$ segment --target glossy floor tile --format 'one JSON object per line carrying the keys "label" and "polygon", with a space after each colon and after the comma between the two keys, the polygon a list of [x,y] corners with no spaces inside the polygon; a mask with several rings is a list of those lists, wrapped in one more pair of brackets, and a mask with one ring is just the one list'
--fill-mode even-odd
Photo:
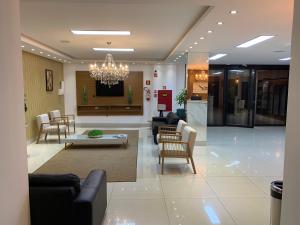
{"label": "glossy floor tile", "polygon": [[[253,129],[229,127],[216,127],[208,128],[207,134],[208,138],[207,146],[196,146],[193,153],[197,174],[193,174],[191,166],[182,159],[165,159],[164,175],[160,174],[161,168],[158,162],[158,146],[153,144],[150,128],[139,128],[139,146],[137,164],[137,182],[108,183],[108,206],[106,216],[103,225],[187,225],[201,224],[206,225],[220,224],[231,225],[269,225],[269,210],[270,206],[269,189],[271,181],[281,179],[283,172],[285,129],[281,127],[258,127]],[[63,146],[56,143],[55,138],[47,143],[28,145],[28,156],[29,173],[35,170],[61,150]],[[87,128],[78,128],[77,133],[83,133]],[[113,128],[117,129],[128,129],[126,128]]]}

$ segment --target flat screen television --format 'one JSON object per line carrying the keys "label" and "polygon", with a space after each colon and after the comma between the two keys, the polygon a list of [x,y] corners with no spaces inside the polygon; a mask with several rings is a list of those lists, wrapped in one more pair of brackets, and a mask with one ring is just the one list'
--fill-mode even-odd
{"label": "flat screen television", "polygon": [[111,96],[124,96],[124,81],[119,81],[119,83],[115,85],[110,86],[101,83],[101,81],[96,81],[96,96],[108,97]]}

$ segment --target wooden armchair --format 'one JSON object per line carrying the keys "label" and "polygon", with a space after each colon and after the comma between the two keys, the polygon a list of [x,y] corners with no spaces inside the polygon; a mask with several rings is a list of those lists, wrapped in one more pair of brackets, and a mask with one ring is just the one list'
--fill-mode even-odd
{"label": "wooden armchair", "polygon": [[196,174],[196,169],[194,164],[193,155],[193,151],[195,143],[197,132],[192,128],[188,126],[185,126],[182,133],[181,139],[180,141],[176,140],[166,140],[162,141],[159,145],[159,164],[161,164],[161,172],[163,175],[164,169],[164,159],[167,158],[186,158],[188,164],[190,158],[192,165],[194,173]]}
{"label": "wooden armchair", "polygon": [[41,135],[44,134],[45,134],[45,142],[47,139],[47,135],[50,134],[57,134],[59,143],[61,143],[60,139],[60,135],[63,134],[64,134],[66,139],[67,134],[67,126],[63,124],[57,122],[51,121],[51,123],[47,114],[41,114],[36,117],[37,119],[37,123],[39,130],[37,139],[36,143],[38,144],[40,140]]}
{"label": "wooden armchair", "polygon": [[52,122],[56,122],[60,124],[64,124],[66,125],[68,129],[68,133],[70,133],[70,125],[73,125],[74,129],[74,134],[75,132],[75,115],[71,114],[67,115],[61,115],[61,114],[60,110],[54,110],[49,112],[50,118]]}
{"label": "wooden armchair", "polygon": [[160,126],[158,131],[157,138],[158,143],[162,143],[164,141],[180,141],[182,137],[182,132],[184,128],[187,124],[185,121],[181,120],[179,120],[177,126],[171,126],[173,125],[165,126]]}

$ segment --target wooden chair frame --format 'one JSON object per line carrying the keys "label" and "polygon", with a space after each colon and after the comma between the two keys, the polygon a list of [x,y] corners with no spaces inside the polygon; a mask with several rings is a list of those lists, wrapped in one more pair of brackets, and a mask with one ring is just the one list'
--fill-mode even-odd
{"label": "wooden chair frame", "polygon": [[74,121],[73,130],[74,128],[74,134],[76,129],[75,120],[75,116],[74,114],[71,114],[67,115],[63,115],[59,117],[55,117],[54,116],[53,121],[56,121],[56,123],[58,119],[59,121],[63,120],[65,125],[67,126],[68,130],[68,134],[70,134],[70,126],[69,117],[73,117],[72,118]]}
{"label": "wooden chair frame", "polygon": [[[41,123],[40,126],[38,134],[37,141],[36,143],[39,144],[40,138],[42,134],[43,133],[45,133],[45,141],[47,141],[48,132],[42,132],[44,131],[44,130],[43,126],[46,125],[57,125],[57,130],[59,145],[61,142],[60,134],[61,136],[60,128],[60,124],[56,122],[51,122],[47,123]],[[67,136],[67,132],[65,129],[64,135],[65,133],[65,139]]]}

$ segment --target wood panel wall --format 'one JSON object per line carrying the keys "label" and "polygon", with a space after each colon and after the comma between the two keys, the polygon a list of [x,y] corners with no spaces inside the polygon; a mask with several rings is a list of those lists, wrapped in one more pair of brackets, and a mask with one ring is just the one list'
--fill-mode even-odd
{"label": "wood panel wall", "polygon": [[[26,128],[27,140],[30,140],[36,137],[38,129],[35,117],[40,114],[47,113],[52,110],[57,109],[61,110],[62,114],[64,111],[64,97],[58,95],[58,90],[60,86],[60,81],[63,81],[63,64],[55,61],[32,54],[26,52],[22,52],[23,67],[24,85],[24,96],[26,104],[28,108],[27,112],[25,113],[26,121]],[[52,92],[46,92],[45,69],[53,70],[53,76],[54,86]]]}
{"label": "wood panel wall", "polygon": [[133,100],[132,105],[139,105],[143,106],[143,72],[137,72],[135,71],[130,73],[128,77],[124,83],[124,96],[102,97],[96,97],[96,84],[95,80],[91,78],[88,71],[76,71],[76,84],[77,102],[77,106],[83,105],[83,88],[86,87],[88,96],[88,101],[87,105],[95,105],[99,106],[104,105],[128,105],[128,89],[130,85],[133,93]]}

